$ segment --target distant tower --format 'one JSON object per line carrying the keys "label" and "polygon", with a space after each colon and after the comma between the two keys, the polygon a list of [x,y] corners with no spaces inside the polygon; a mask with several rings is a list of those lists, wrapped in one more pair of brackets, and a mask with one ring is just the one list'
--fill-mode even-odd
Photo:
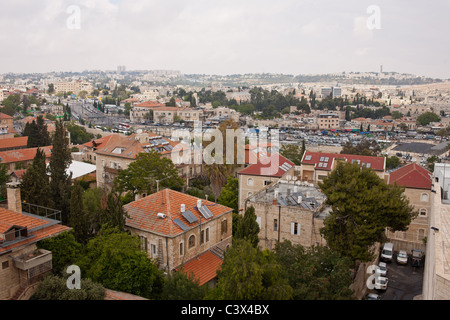
{"label": "distant tower", "polygon": [[380,73],[383,73],[383,65],[381,65],[380,68]]}

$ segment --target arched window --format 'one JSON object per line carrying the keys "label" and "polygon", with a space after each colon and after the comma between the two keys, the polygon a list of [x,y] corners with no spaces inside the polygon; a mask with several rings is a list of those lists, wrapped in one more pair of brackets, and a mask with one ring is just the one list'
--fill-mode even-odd
{"label": "arched window", "polygon": [[427,216],[427,210],[423,208],[421,210],[420,208],[419,215],[422,216]]}
{"label": "arched window", "polygon": [[188,248],[190,249],[194,247],[195,247],[195,237],[196,236],[192,235],[189,237],[188,244]]}
{"label": "arched window", "polygon": [[248,178],[247,183],[248,186],[253,186],[253,179],[252,178]]}
{"label": "arched window", "polygon": [[422,193],[421,196],[421,201],[423,202],[427,202],[429,201],[429,197],[427,193]]}

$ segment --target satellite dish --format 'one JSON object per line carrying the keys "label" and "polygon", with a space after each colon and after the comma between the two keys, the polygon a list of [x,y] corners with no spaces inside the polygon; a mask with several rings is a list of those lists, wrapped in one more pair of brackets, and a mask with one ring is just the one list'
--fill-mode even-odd
{"label": "satellite dish", "polygon": [[297,181],[297,177],[295,175],[292,179],[293,181]]}
{"label": "satellite dish", "polygon": [[291,180],[291,176],[289,175],[286,176],[287,181],[290,181]]}

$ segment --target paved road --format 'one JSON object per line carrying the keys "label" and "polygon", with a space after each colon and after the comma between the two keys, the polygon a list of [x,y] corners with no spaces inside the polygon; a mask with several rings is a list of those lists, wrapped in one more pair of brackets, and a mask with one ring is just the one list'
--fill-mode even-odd
{"label": "paved road", "polygon": [[404,266],[403,265],[399,265],[394,261],[388,264],[388,272],[387,276],[389,280],[388,285],[388,289],[384,293],[380,291],[383,300],[413,300],[414,297],[422,294],[423,276],[423,266],[420,268],[413,268],[410,263]]}

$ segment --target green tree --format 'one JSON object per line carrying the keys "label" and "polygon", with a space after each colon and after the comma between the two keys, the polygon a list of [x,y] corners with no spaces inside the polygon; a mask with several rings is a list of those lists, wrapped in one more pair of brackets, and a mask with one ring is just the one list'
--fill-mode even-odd
{"label": "green tree", "polygon": [[237,178],[233,178],[231,176],[227,178],[227,183],[222,190],[219,197],[218,202],[218,203],[233,209],[233,212],[236,213],[238,212],[238,202],[239,190],[238,186],[239,182]]}
{"label": "green tree", "polygon": [[432,156],[427,158],[426,160],[426,164],[427,168],[430,172],[434,172],[434,169],[435,163],[440,163],[441,161],[439,157],[435,155]]}
{"label": "green tree", "polygon": [[105,191],[101,199],[100,224],[100,228],[104,226],[108,226],[110,228],[116,228],[121,232],[125,231],[124,230],[126,218],[129,217],[123,207],[123,204],[120,197],[120,194],[114,190],[108,192]]}
{"label": "green tree", "polygon": [[439,116],[436,114],[432,112],[425,112],[417,117],[417,123],[423,126],[425,126],[432,122],[439,122],[440,120]]}
{"label": "green tree", "polygon": [[66,171],[72,161],[70,149],[68,147],[68,139],[66,136],[66,132],[64,124],[62,121],[56,121],[56,129],[54,134],[52,154],[49,165],[51,196],[55,204],[55,209],[60,210],[62,214],[62,223],[67,225],[70,212],[70,202],[71,180],[71,173],[69,176]]}
{"label": "green tree", "polygon": [[95,138],[95,137],[92,133],[88,133],[84,127],[76,125],[73,121],[72,122],[65,124],[67,129],[70,133],[71,143],[75,145],[82,144],[83,144]]}
{"label": "green tree", "polygon": [[76,241],[73,230],[63,232],[57,236],[42,240],[37,243],[37,247],[48,250],[52,252],[52,268],[54,273],[57,274],[62,275],[66,274],[66,268],[71,265],[76,264],[84,252],[83,245]]}
{"label": "green tree", "polygon": [[360,143],[355,146],[350,142],[347,142],[343,147],[341,151],[341,154],[350,154],[368,156],[377,156],[381,152],[381,148],[375,140],[370,141],[366,139],[363,139]]}
{"label": "green tree", "polygon": [[72,188],[71,192],[70,205],[70,209],[69,226],[73,228],[75,237],[78,242],[82,243],[86,243],[91,236],[91,232],[90,217],[88,212],[84,209],[83,200],[83,196],[84,190],[79,182],[75,182]]}
{"label": "green tree", "polygon": [[161,299],[166,300],[202,300],[205,296],[208,290],[207,286],[199,286],[199,280],[195,278],[192,272],[188,274],[185,273],[184,270],[180,270],[169,275],[165,278],[161,296]]}
{"label": "green tree", "polygon": [[397,156],[393,156],[389,157],[390,156],[385,156],[386,158],[386,169],[389,170],[394,169],[400,166],[401,165],[401,161],[400,160]]}
{"label": "green tree", "polygon": [[8,173],[8,169],[7,164],[0,164],[0,199],[6,199],[7,197],[6,184],[9,182],[10,176]]}
{"label": "green tree", "polygon": [[48,88],[47,93],[51,95],[52,94],[55,92],[54,88],[54,84],[52,83],[51,82],[48,86]]}
{"label": "green tree", "polygon": [[154,150],[148,153],[141,153],[136,157],[136,161],[132,162],[127,169],[121,170],[114,182],[119,192],[131,191],[134,195],[144,193],[151,194],[157,191],[158,182],[159,180],[159,190],[166,188],[172,188],[180,191],[184,184],[184,180],[178,175],[178,171],[171,159],[162,157],[160,153]]}
{"label": "green tree", "polygon": [[263,252],[259,248],[255,248],[250,242],[241,239],[233,242],[233,246],[227,251],[221,269],[217,272],[218,278],[217,287],[208,294],[206,298],[213,299],[238,300],[287,300],[292,298],[293,293],[293,289],[289,286],[288,281],[284,276],[281,265],[276,261],[275,254],[267,250]]}
{"label": "green tree", "polygon": [[236,226],[235,233],[233,237],[237,239],[241,239],[249,241],[254,247],[258,247],[259,240],[258,236],[260,229],[258,224],[256,220],[255,207],[251,206],[246,209],[243,217],[237,221],[238,225]]}
{"label": "green tree", "polygon": [[314,246],[310,248],[306,248],[300,245],[295,245],[288,241],[284,241],[275,245],[276,260],[281,264],[290,285],[294,290],[294,294],[293,299],[300,300],[330,300],[353,299],[353,292],[348,288],[352,283],[352,279],[350,269],[352,265],[352,261],[348,258],[342,257],[336,252],[325,246]]}
{"label": "green tree", "polygon": [[296,165],[301,165],[301,161],[305,150],[304,140],[303,139],[302,147],[293,144],[283,145],[282,146],[280,150],[280,154],[291,161]]}
{"label": "green tree", "polygon": [[331,206],[332,212],[324,219],[324,226],[321,231],[329,247],[343,256],[349,257],[354,261],[371,261],[374,255],[373,246],[376,242],[383,242],[386,228],[390,228],[393,231],[406,231],[411,221],[418,214],[413,209],[404,193],[404,189],[396,185],[389,185],[372,170],[355,164],[339,162],[337,166],[323,181],[319,182],[319,186],[327,198],[326,204]]}
{"label": "green tree", "polygon": [[[28,203],[44,207],[53,208],[54,202],[51,197],[50,183],[48,174],[47,173],[46,159],[44,151],[38,148],[32,163],[27,169],[22,178],[20,189],[21,189],[21,196],[22,200]],[[30,211],[34,209],[30,207]],[[30,212],[34,214],[38,212]]]}
{"label": "green tree", "polygon": [[109,289],[126,292],[151,299],[156,299],[161,294],[163,283],[163,274],[154,261],[147,257],[147,253],[140,249],[140,239],[125,232],[120,232],[116,229],[102,229],[98,235],[89,241],[86,247],[86,252],[78,262],[82,272],[85,276]]}
{"label": "green tree", "polygon": [[59,276],[50,275],[44,278],[44,280],[40,283],[30,300],[79,300],[77,301],[86,300],[104,300],[105,294],[105,288],[101,285],[93,282],[89,279],[85,279],[81,278],[80,283],[80,289],[69,289],[67,286],[67,279]]}

